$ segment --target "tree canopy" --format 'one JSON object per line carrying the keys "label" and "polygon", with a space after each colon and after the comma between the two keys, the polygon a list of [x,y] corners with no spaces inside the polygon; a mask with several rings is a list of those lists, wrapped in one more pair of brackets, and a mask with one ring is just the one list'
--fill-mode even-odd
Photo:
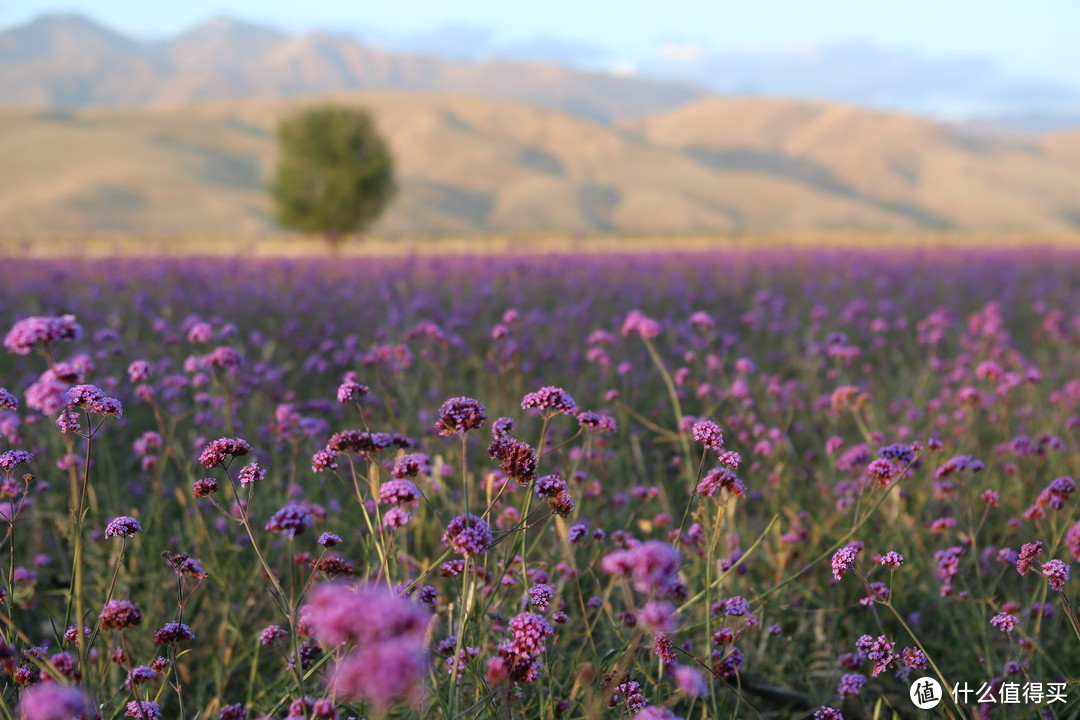
{"label": "tree canopy", "polygon": [[364,109],[334,104],[323,104],[301,109],[280,120],[277,130],[279,157],[271,192],[274,204],[275,220],[284,227],[302,232],[321,233],[336,250],[348,233],[362,231],[378,218],[396,194],[393,159],[388,147],[379,134],[370,113]]}

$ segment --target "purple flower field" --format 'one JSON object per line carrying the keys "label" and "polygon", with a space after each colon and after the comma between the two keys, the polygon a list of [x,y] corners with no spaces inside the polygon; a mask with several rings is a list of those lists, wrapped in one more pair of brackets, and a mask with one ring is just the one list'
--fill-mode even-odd
{"label": "purple flower field", "polygon": [[[0,298],[5,337],[0,369],[0,670],[0,719],[507,718],[1069,718],[1080,713],[1080,631],[1072,566],[1080,561],[1080,251],[1033,250],[745,251],[710,254],[325,260],[8,261]],[[935,710],[917,711],[908,690],[925,678],[945,689]]]}

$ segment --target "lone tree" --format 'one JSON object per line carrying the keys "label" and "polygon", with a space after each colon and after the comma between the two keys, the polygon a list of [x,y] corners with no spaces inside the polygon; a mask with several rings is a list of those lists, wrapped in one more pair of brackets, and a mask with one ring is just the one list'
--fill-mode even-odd
{"label": "lone tree", "polygon": [[284,227],[302,232],[321,233],[335,252],[339,252],[346,233],[360,231],[377,219],[396,193],[392,157],[386,144],[379,135],[370,114],[365,110],[331,104],[325,104],[299,110],[280,121],[277,130],[279,158],[271,193],[277,222]]}

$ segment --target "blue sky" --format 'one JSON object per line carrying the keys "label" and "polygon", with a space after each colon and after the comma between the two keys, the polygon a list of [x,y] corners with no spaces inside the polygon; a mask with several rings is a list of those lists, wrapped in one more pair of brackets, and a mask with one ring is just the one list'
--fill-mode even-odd
{"label": "blue sky", "polygon": [[486,30],[498,41],[524,43],[543,37],[603,48],[611,59],[633,63],[673,44],[705,46],[713,50],[789,49],[840,41],[860,40],[932,56],[981,56],[995,60],[1004,71],[1080,85],[1080,44],[1076,38],[1080,22],[1079,0],[744,0],[665,0],[661,2],[633,2],[610,0],[558,0],[506,2],[499,0],[397,0],[393,2],[361,0],[306,0],[302,2],[276,2],[272,0],[186,0],[182,3],[148,2],[144,0],[0,0],[0,26],[12,26],[46,12],[73,11],[87,14],[117,28],[148,35],[168,35],[215,14],[227,14],[289,30],[318,28],[378,31],[390,35],[414,35],[453,24]]}

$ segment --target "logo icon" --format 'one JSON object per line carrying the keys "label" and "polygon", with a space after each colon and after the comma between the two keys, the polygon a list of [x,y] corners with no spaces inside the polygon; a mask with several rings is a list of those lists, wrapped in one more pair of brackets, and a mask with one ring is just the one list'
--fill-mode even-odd
{"label": "logo icon", "polygon": [[941,701],[943,696],[941,686],[938,681],[932,678],[922,678],[914,681],[910,688],[910,697],[913,703],[917,708],[925,710],[935,708]]}

